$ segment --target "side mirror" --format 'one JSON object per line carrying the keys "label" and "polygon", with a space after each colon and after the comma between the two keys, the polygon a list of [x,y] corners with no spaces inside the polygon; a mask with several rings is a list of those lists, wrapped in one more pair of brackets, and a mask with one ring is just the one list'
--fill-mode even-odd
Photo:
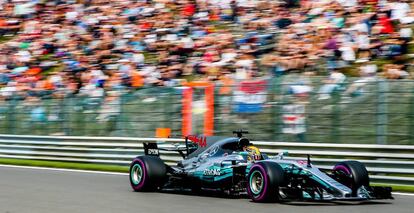
{"label": "side mirror", "polygon": [[275,158],[280,159],[282,160],[284,156],[288,156],[288,152],[286,151],[282,151],[284,152],[280,152]]}

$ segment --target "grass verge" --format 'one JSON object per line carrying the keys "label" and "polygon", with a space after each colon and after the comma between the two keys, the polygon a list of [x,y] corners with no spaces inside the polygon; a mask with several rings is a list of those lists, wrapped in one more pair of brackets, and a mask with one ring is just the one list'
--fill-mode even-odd
{"label": "grass verge", "polygon": [[36,160],[18,159],[0,158],[0,164],[14,165],[31,166],[38,167],[61,168],[71,169],[88,170],[99,171],[118,172],[122,172],[126,173],[129,169],[128,166],[108,165],[103,164],[81,163],[64,162],[52,161]]}

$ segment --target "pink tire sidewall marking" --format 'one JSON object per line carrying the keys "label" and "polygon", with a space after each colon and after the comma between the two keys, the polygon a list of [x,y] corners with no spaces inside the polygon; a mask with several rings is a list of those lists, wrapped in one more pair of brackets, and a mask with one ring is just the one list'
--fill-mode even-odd
{"label": "pink tire sidewall marking", "polygon": [[[262,173],[264,180],[263,190],[258,197],[255,197],[251,190],[250,185],[250,179],[248,182],[248,190],[247,190],[249,195],[257,201],[263,201],[264,199],[264,197],[267,193],[268,183],[268,179],[267,174],[263,166],[259,164],[255,164],[257,165],[252,166],[250,170],[251,171],[255,168],[257,167],[260,172]],[[249,173],[250,175],[250,172]]]}
{"label": "pink tire sidewall marking", "polygon": [[335,171],[336,170],[344,171],[346,174],[350,175],[352,174],[348,167],[347,167],[343,165],[339,165],[335,166],[333,170]]}
{"label": "pink tire sidewall marking", "polygon": [[138,158],[136,159],[131,163],[133,164],[138,163],[141,167],[143,173],[141,182],[137,185],[134,185],[131,180],[130,183],[133,189],[136,190],[142,190],[142,189],[144,186],[147,174],[147,173],[146,169],[145,164],[141,159]]}

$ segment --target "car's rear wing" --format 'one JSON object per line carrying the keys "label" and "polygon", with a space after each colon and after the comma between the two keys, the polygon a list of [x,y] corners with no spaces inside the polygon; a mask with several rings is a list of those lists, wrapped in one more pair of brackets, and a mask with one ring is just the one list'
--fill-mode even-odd
{"label": "car's rear wing", "polygon": [[193,152],[200,147],[204,147],[207,145],[206,141],[207,141],[206,137],[203,136],[189,135],[185,137],[185,147],[179,146],[166,148],[164,147],[159,147],[157,143],[151,142],[145,143],[143,144],[144,152],[145,155],[155,156],[159,157],[160,155],[160,150],[167,151],[175,151],[179,153],[183,158],[186,158],[189,154]]}
{"label": "car's rear wing", "polygon": [[167,151],[177,151],[184,159],[187,155],[187,154],[183,152],[187,150],[187,148],[185,147],[175,147],[169,148],[161,147],[163,148],[158,147],[158,144],[156,143],[150,142],[152,143],[144,143],[144,154],[147,155],[160,157],[160,150]]}
{"label": "car's rear wing", "polygon": [[145,155],[158,156],[159,156],[159,149],[157,143],[145,143],[143,144],[144,148],[144,151]]}

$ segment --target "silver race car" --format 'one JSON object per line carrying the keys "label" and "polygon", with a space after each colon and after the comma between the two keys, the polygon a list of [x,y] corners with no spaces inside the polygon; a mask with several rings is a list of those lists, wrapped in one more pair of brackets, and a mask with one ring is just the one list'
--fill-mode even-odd
{"label": "silver race car", "polygon": [[[155,190],[168,191],[174,190],[179,191],[192,191],[198,193],[205,191],[216,191],[235,196],[246,195],[256,202],[271,202],[289,200],[305,200],[322,201],[347,200],[392,199],[391,187],[376,187],[370,186],[369,175],[364,165],[357,161],[345,161],[337,163],[331,171],[322,171],[312,164],[310,156],[302,160],[294,160],[286,159],[286,153],[281,153],[274,157],[270,157],[263,153],[242,135],[247,131],[238,130],[233,132],[238,136],[226,138],[220,137],[187,136],[185,146],[177,146],[170,148],[161,148],[155,143],[148,143],[144,144],[145,155],[136,157],[130,165],[130,184],[135,191],[151,191]],[[183,159],[173,166],[167,164],[159,157],[160,151],[175,151],[180,153]]]}

